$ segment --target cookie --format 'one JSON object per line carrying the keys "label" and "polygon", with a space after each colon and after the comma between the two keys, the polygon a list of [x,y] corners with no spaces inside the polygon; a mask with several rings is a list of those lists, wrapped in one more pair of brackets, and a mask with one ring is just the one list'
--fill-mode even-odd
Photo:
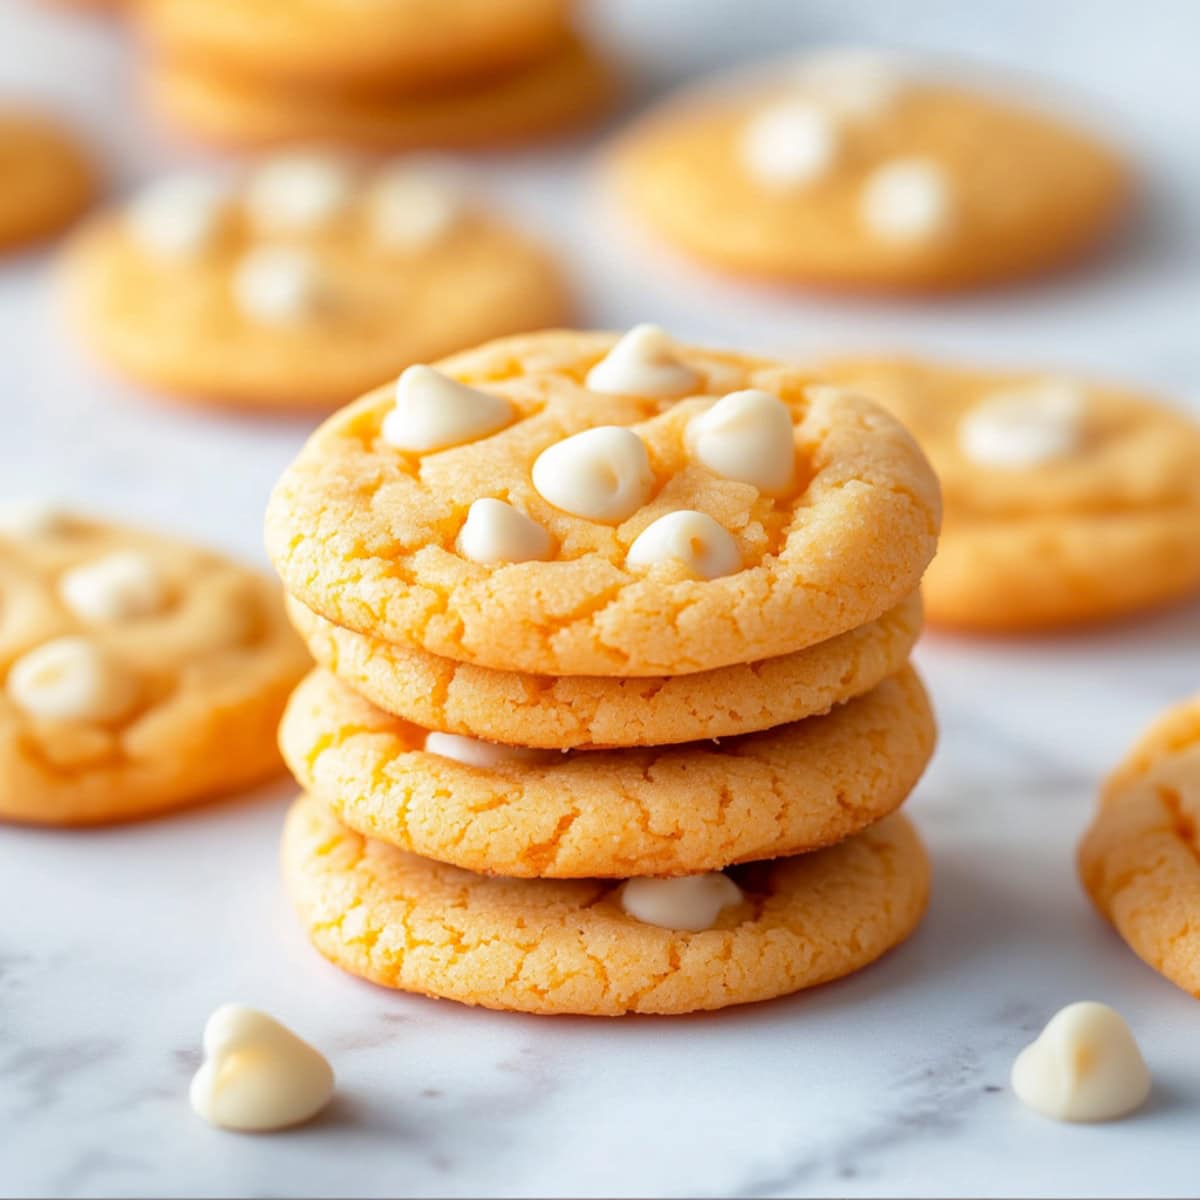
{"label": "cookie", "polygon": [[562,36],[568,7],[567,0],[439,0],[433,6],[423,0],[380,0],[348,9],[343,0],[146,0],[139,9],[145,31],[155,48],[221,72],[248,75],[274,86],[299,84],[314,88],[415,90],[459,84],[470,77],[501,72],[549,53]]}
{"label": "cookie", "polygon": [[57,123],[41,115],[21,110],[6,109],[0,113],[0,176],[5,182],[0,191],[0,252],[42,240],[64,229],[86,209],[97,189],[96,177],[89,159],[74,137]]}
{"label": "cookie", "polygon": [[309,608],[346,629],[499,670],[552,675],[654,676],[686,674],[790,654],[878,619],[914,591],[935,546],[940,512],[936,480],[908,432],[869,400],[811,387],[813,375],[767,360],[672,345],[662,332],[643,327],[626,336],[556,332],[498,341],[430,368],[417,367],[337,414],[318,430],[274,490],[267,517],[268,547],[289,592]]}
{"label": "cookie", "polygon": [[742,862],[802,853],[852,836],[896,809],[915,786],[932,752],[936,732],[927,697],[914,671],[909,669],[826,715],[739,738],[636,750],[562,752],[505,746],[426,730],[378,710],[326,671],[315,672],[296,691],[281,726],[279,739],[289,766],[301,786],[327,803],[347,827],[417,854],[475,871],[517,877],[567,878],[690,874]]}
{"label": "cookie", "polygon": [[922,75],[896,60],[865,53],[814,54],[765,79],[760,71],[749,85],[687,95],[636,122],[613,150],[610,177],[619,202],[657,234],[695,258],[739,274],[831,288],[921,291],[983,285],[1049,270],[1092,250],[1111,232],[1126,208],[1130,187],[1126,167],[1114,153],[1087,134],[1009,99]]}
{"label": "cookie", "polygon": [[749,733],[824,713],[837,704],[864,693],[902,667],[921,631],[921,598],[915,594],[880,619],[808,649],[764,661],[676,677],[539,676],[491,670],[370,637],[335,625],[288,598],[288,614],[316,659],[375,705],[425,728],[519,745],[559,749],[659,746]]}
{"label": "cookie", "polygon": [[929,867],[921,842],[899,814],[835,847],[808,855],[731,869],[738,902],[719,911],[713,927],[694,932],[651,925],[627,913],[621,887],[608,880],[550,881],[483,877],[367,840],[338,823],[324,804],[303,796],[288,814],[281,853],[286,884],[310,938],[321,953],[343,969],[384,986],[491,1008],[529,1012],[616,1016],[628,1013],[682,1013],[768,999],[837,979],[862,968],[904,940],[916,926],[928,901]]}
{"label": "cookie", "polygon": [[1140,958],[1178,986],[1200,998],[1200,875],[1200,694],[1169,712],[1148,730],[1122,766],[1106,781],[1097,813],[1080,846],[1078,860],[1083,885],[1096,906]]}
{"label": "cookie", "polygon": [[82,230],[68,253],[63,280],[75,325],[98,356],[124,374],[164,393],[211,403],[272,408],[332,407],[393,376],[410,363],[436,357],[489,337],[562,321],[568,301],[558,268],[543,249],[465,198],[465,185],[432,166],[395,166],[369,170],[343,159],[313,153],[270,158],[236,182],[202,175],[170,177],[152,185],[120,210],[99,217]]}
{"label": "cookie", "polygon": [[229,148],[251,149],[282,144],[327,142],[373,150],[494,146],[540,139],[561,134],[601,115],[615,95],[616,79],[605,60],[575,38],[565,39],[546,56],[509,73],[483,79],[460,89],[425,94],[391,93],[360,95],[335,92],[312,93],[279,88],[263,82],[213,74],[184,60],[153,60],[149,65],[145,83],[150,104],[173,126],[206,143]]}
{"label": "cookie", "polygon": [[97,824],[143,817],[258,783],[282,771],[274,733],[290,689],[306,669],[307,657],[285,618],[273,582],[216,554],[171,538],[78,516],[41,504],[9,504],[0,512],[0,819],[51,825]]}
{"label": "cookie", "polygon": [[918,438],[942,481],[946,519],[936,558],[922,584],[929,622],[969,630],[1004,632],[1070,626],[1129,614],[1200,592],[1200,427],[1190,419],[1126,388],[1031,372],[978,370],[905,360],[878,360],[833,364],[823,370],[833,384],[867,394],[891,410]]}

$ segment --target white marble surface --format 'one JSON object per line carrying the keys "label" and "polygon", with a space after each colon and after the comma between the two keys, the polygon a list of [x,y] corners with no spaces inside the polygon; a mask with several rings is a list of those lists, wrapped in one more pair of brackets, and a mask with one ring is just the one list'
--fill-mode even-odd
{"label": "white marble surface", "polygon": [[[0,1194],[92,1196],[379,1195],[1197,1195],[1195,1136],[1200,1109],[1200,1008],[1136,961],[1090,911],[1074,879],[1073,850],[1100,776],[1158,708],[1196,688],[1200,614],[1196,607],[1086,637],[994,644],[928,637],[919,651],[942,717],[942,750],[911,805],[936,860],[930,917],[910,944],[858,977],[799,998],[725,1014],[677,1020],[534,1020],[391,995],[343,977],[308,950],[279,891],[274,850],[287,788],[142,826],[81,834],[0,830]],[[661,81],[759,51],[776,52],[809,36],[880,40],[1040,71],[1073,90],[1082,108],[1109,115],[1142,159],[1148,180],[1142,225],[1106,264],[1039,288],[927,305],[827,303],[714,284],[640,254],[622,256],[593,223],[582,147],[488,159],[477,168],[489,188],[563,244],[574,260],[586,322],[616,326],[656,318],[680,333],[785,352],[882,345],[1094,369],[1199,398],[1200,76],[1194,65],[1200,10],[1191,0],[1006,0],[1006,4],[597,0],[603,27]],[[159,407],[97,376],[75,355],[55,320],[49,258],[34,256],[0,265],[0,488],[6,493],[53,492],[259,557],[259,516],[268,487],[303,437],[303,425],[217,417]],[[330,1053],[340,1078],[340,1099],[316,1126],[276,1138],[224,1135],[195,1120],[184,1101],[204,1019],[217,1003],[235,998],[271,1009]],[[7,0],[0,11],[0,87],[54,98],[86,124],[126,181],[180,156],[137,117],[124,45],[104,26]],[[1136,1026],[1157,1081],[1150,1105],[1136,1118],[1108,1127],[1059,1127],[1022,1110],[1005,1088],[1011,1058],[1059,1005],[1086,996],[1114,1003]]]}

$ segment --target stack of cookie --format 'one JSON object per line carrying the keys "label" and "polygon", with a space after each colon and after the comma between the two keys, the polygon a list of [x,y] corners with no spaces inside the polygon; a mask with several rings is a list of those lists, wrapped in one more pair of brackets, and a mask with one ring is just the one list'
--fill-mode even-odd
{"label": "stack of cookie", "polygon": [[152,50],[147,81],[151,101],[172,122],[209,142],[248,147],[316,139],[379,148],[478,145],[517,141],[558,132],[594,116],[610,99],[614,84],[606,64],[570,29],[568,0],[438,0],[373,0],[372,4],[347,6],[343,0],[308,0],[298,7],[290,0],[147,0],[138,8]]}
{"label": "stack of cookie", "polygon": [[936,546],[939,494],[929,466],[906,431],[873,403],[776,362],[679,346],[649,326],[623,337],[563,332],[509,338],[404,375],[328,420],[277,485],[267,515],[268,546],[287,589],[292,618],[321,665],[294,694],[280,732],[285,758],[307,792],[288,817],[282,857],[290,891],[317,949],[346,969],[385,985],[508,1010],[575,1013],[684,1012],[773,997],[851,973],[899,942],[916,926],[926,901],[929,867],[914,831],[896,811],[925,768],[936,733],[927,699],[906,659],[922,622],[916,586]]}

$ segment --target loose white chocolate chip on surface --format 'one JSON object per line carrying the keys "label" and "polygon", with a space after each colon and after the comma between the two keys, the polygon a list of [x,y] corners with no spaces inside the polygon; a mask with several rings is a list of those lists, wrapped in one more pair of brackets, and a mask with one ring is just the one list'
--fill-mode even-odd
{"label": "loose white chocolate chip on surface", "polygon": [[868,230],[882,240],[902,244],[926,242],[945,232],[953,222],[953,199],[950,183],[944,170],[934,161],[922,158],[905,158],[886,162],[875,169],[865,181],[860,197],[861,217]]}
{"label": "loose white chocolate chip on surface", "polygon": [[398,379],[395,391],[395,405],[386,415],[380,428],[383,441],[399,449],[419,453],[435,451],[474,441],[497,431],[511,423],[516,415],[507,398],[470,387],[430,367],[418,364],[408,367]]}
{"label": "loose white chocolate chip on surface", "polygon": [[585,385],[590,390],[606,394],[652,396],[682,396],[700,384],[701,375],[681,361],[669,336],[659,326],[640,324],[629,331],[616,343],[606,356],[592,367],[586,378]]}
{"label": "loose white chocolate chip on surface", "polygon": [[465,558],[484,564],[516,563],[548,559],[553,545],[551,535],[538,523],[506,502],[489,498],[473,501],[457,541],[458,552]]}
{"label": "loose white chocolate chip on surface", "polygon": [[15,499],[0,503],[0,536],[19,538],[51,537],[62,534],[70,527],[71,521],[69,511],[52,501],[33,499]]}
{"label": "loose white chocolate chip on surface", "polygon": [[535,488],[548,502],[573,515],[602,522],[617,523],[629,517],[649,499],[654,485],[654,477],[645,445],[633,431],[620,426],[600,426],[573,435],[545,449],[533,463],[532,477]]}
{"label": "loose white chocolate chip on surface", "polygon": [[800,59],[792,73],[792,80],[815,100],[839,116],[854,119],[864,119],[880,115],[895,103],[906,85],[905,76],[896,58],[874,50],[846,48],[816,52]]}
{"label": "loose white chocolate chip on surface", "polygon": [[90,622],[109,622],[141,618],[161,611],[167,600],[167,589],[158,567],[150,557],[138,551],[128,550],[112,553],[102,558],[69,570],[60,578],[59,591],[64,601],[76,615]]}
{"label": "loose white chocolate chip on surface", "polygon": [[637,878],[626,881],[620,889],[620,901],[623,911],[640,922],[668,929],[695,932],[711,929],[724,908],[739,904],[744,898],[741,889],[727,876],[717,871],[704,874],[671,878]]}
{"label": "loose white chocolate chip on surface", "polygon": [[304,1123],[325,1107],[334,1093],[334,1073],[324,1056],[266,1013],[231,1003],[216,1010],[205,1025],[203,1041],[205,1060],[190,1084],[189,1099],[195,1113],[210,1123],[227,1129],[251,1132],[268,1132]]}
{"label": "loose white chocolate chip on surface", "polygon": [[553,761],[562,756],[559,752],[548,750],[499,744],[466,736],[435,731],[427,733],[424,745],[425,752],[472,766],[486,768],[509,762],[542,763]]}
{"label": "loose white chocolate chip on surface", "polygon": [[383,172],[372,185],[369,202],[371,228],[376,239],[383,246],[400,250],[417,250],[435,244],[457,224],[462,214],[462,200],[458,191],[448,180],[428,171],[399,167]]}
{"label": "loose white chocolate chip on surface", "polygon": [[634,568],[646,568],[663,561],[678,561],[692,574],[703,579],[712,579],[736,573],[742,566],[741,555],[733,536],[709,515],[693,510],[682,510],[661,516],[639,534],[628,550],[627,563]]}
{"label": "loose white chocolate chip on surface", "polygon": [[39,719],[73,721],[102,721],[115,720],[130,710],[138,697],[137,680],[87,638],[68,636],[47,642],[23,655],[11,666],[7,680],[7,692],[12,701],[30,716]]}
{"label": "loose white chocolate chip on surface", "polygon": [[323,306],[326,296],[319,262],[313,254],[300,248],[283,246],[263,246],[248,251],[235,266],[232,278],[233,295],[239,308],[250,319],[267,324],[292,324],[311,316]]}
{"label": "loose white chocolate chip on surface", "polygon": [[1014,1092],[1023,1103],[1046,1117],[1073,1122],[1107,1121],[1127,1114],[1142,1105],[1149,1092],[1152,1080],[1133,1035],[1120,1015],[1108,1006],[1094,1002],[1079,1002],[1065,1007],[1052,1018],[1038,1038],[1018,1055],[1012,1070],[1011,1082]]}
{"label": "loose white chocolate chip on surface", "polygon": [[686,436],[689,451],[693,457],[721,477],[750,484],[769,495],[783,495],[792,488],[795,478],[795,438],[790,410],[777,396],[757,388],[731,392],[689,423]]}
{"label": "loose white chocolate chip on surface", "polygon": [[355,190],[354,175],[346,164],[336,158],[311,154],[283,155],[267,161],[255,170],[246,185],[245,204],[251,222],[260,233],[279,235],[311,231],[329,222],[348,207]]}
{"label": "loose white chocolate chip on surface", "polygon": [[213,243],[229,208],[231,193],[228,183],[212,176],[197,174],[182,174],[164,178],[145,187],[133,198],[126,211],[126,223],[135,240],[143,250],[163,259],[187,259],[198,255]]}
{"label": "loose white chocolate chip on surface", "polygon": [[997,393],[981,401],[966,414],[959,425],[958,438],[960,449],[972,461],[981,465],[1003,468],[1025,468],[1070,455],[1080,448],[1086,399],[1083,391],[1069,381],[1048,379],[1020,389]]}
{"label": "loose white chocolate chip on surface", "polygon": [[771,188],[789,189],[805,185],[827,174],[833,166],[839,150],[840,136],[836,124],[829,114],[812,101],[802,98],[790,98],[767,106],[754,115],[745,126],[740,143],[741,159],[751,176],[759,183]]}

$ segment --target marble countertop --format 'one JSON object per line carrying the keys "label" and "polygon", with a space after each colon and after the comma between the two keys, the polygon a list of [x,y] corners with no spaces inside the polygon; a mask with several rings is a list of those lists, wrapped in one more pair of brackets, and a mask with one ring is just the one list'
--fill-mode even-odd
{"label": "marble countertop", "polygon": [[[1200,1105],[1200,1007],[1139,963],[1090,910],[1074,878],[1073,853],[1101,776],[1158,709],[1197,688],[1200,609],[1193,607],[1087,636],[995,643],[927,636],[918,653],[941,715],[942,748],[910,806],[933,851],[936,881],[929,918],[909,944],[857,977],[796,998],[710,1016],[615,1021],[508,1016],[387,993],[342,976],[308,949],[277,884],[276,845],[286,786],[158,822],[79,834],[0,830],[0,1195],[78,1196],[1129,1195],[1196,1195],[1195,1133]],[[926,304],[840,303],[776,295],[703,279],[653,256],[619,253],[589,189],[586,144],[480,160],[480,183],[572,256],[585,323],[618,327],[653,318],[681,335],[791,354],[886,346],[1109,373],[1200,403],[1200,120],[1200,77],[1193,66],[1200,11],[1190,0],[1008,0],[1003,6],[737,0],[605,0],[595,6],[603,33],[642,67],[649,89],[718,64],[814,39],[875,39],[1047,74],[1137,152],[1147,177],[1142,223],[1106,263],[1036,288]],[[219,417],[157,405],[95,374],[70,347],[55,311],[49,256],[34,255],[0,265],[0,491],[61,496],[192,535],[256,559],[265,492],[306,434],[304,423]],[[221,1134],[193,1117],[184,1096],[208,1013],[230,998],[268,1008],[328,1052],[340,1077],[338,1100],[314,1126],[273,1138]],[[46,96],[77,116],[127,183],[184,158],[137,114],[128,48],[112,28],[45,7],[7,0],[0,15],[0,91]],[[1134,1024],[1157,1083],[1147,1108],[1133,1119],[1100,1127],[1057,1126],[1023,1110],[1006,1089],[1011,1059],[1059,1006],[1082,997],[1111,1002]]]}

